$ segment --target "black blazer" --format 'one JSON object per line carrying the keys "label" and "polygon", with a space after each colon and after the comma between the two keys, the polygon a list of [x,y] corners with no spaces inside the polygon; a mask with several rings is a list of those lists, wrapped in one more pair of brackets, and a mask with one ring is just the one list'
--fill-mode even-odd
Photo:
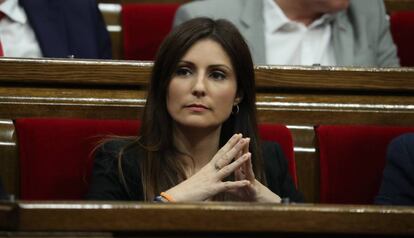
{"label": "black blazer", "polygon": [[[144,199],[138,160],[145,156],[144,150],[137,148],[126,150],[122,159],[122,166],[127,186],[127,189],[120,180],[117,164],[119,151],[129,142],[125,140],[115,140],[107,143],[100,147],[96,153],[91,181],[89,191],[86,198],[92,200],[144,200]],[[301,193],[297,191],[295,186],[288,172],[288,166],[281,149],[278,144],[270,142],[264,142],[262,146],[262,151],[264,159],[266,176],[269,189],[278,195],[282,198],[288,198],[292,202],[303,202],[303,197]]]}
{"label": "black blazer", "polygon": [[97,6],[96,0],[19,0],[19,4],[22,6],[26,13],[30,24],[35,34],[43,55],[45,57],[65,58],[72,54],[76,58],[103,59],[112,59],[112,54],[110,37],[100,11]]}
{"label": "black blazer", "polygon": [[386,165],[383,174],[383,178],[380,190],[375,200],[375,204],[388,205],[414,205],[414,134],[405,134],[399,137],[398,137],[391,142],[388,147],[387,154]]}

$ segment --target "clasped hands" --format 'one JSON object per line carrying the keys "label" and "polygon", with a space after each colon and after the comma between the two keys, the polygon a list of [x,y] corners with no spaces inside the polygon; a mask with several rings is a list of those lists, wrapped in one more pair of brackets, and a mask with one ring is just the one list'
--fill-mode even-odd
{"label": "clasped hands", "polygon": [[[215,155],[206,165],[191,177],[165,192],[169,194],[178,202],[205,201],[220,193],[225,192],[234,194],[242,201],[273,202],[280,202],[280,197],[272,192],[265,186],[256,180],[253,170],[251,155],[249,151],[250,138],[243,138],[241,134],[235,134],[229,140]],[[225,178],[232,174],[234,174],[234,181],[224,181]]]}

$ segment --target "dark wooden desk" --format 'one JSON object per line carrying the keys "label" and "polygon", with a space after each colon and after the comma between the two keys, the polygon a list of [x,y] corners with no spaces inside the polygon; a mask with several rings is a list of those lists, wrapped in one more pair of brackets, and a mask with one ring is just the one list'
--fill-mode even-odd
{"label": "dark wooden desk", "polygon": [[310,204],[299,205],[280,205],[249,203],[206,203],[184,204],[169,204],[105,202],[50,202],[46,203],[30,202],[19,202],[0,205],[0,228],[12,235],[23,234],[27,236],[43,234],[53,234],[57,236],[70,234],[68,233],[96,236],[100,231],[102,235],[127,236],[138,235],[149,237],[277,237],[304,237],[320,235],[324,236],[335,235],[339,237],[353,235],[366,236],[371,235],[380,236],[387,235],[391,237],[410,235],[414,235],[414,207],[355,206],[314,205]]}

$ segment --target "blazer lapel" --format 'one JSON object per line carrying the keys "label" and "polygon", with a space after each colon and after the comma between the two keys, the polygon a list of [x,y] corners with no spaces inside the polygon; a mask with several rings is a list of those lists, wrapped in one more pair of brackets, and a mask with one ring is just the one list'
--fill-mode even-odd
{"label": "blazer lapel", "polygon": [[353,34],[354,34],[352,26],[347,17],[347,11],[343,11],[338,13],[336,17],[333,22],[332,28],[333,46],[336,60],[336,64],[340,66],[347,65],[354,65],[354,39]]}
{"label": "blazer lapel", "polygon": [[62,5],[64,0],[20,0],[20,4],[24,9],[28,17],[30,23],[35,33],[44,57],[67,57],[69,53],[69,49],[66,34],[65,19]]}
{"label": "blazer lapel", "polygon": [[244,0],[244,7],[241,14],[240,19],[242,26],[241,32],[242,32],[251,50],[253,59],[255,64],[265,64],[266,62],[265,48],[264,29],[264,23],[262,11],[263,0]]}

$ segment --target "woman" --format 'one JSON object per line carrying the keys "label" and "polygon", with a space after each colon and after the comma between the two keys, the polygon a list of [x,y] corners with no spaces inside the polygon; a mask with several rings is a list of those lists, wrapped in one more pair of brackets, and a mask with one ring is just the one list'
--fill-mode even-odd
{"label": "woman", "polygon": [[119,140],[105,143],[96,154],[90,190],[87,197],[91,199],[121,200],[170,201],[183,202],[187,201],[230,200],[268,202],[280,202],[282,197],[288,197],[294,201],[302,201],[302,197],[296,190],[287,172],[287,164],[277,144],[267,143],[262,146],[258,137],[256,118],[254,68],[248,47],[241,35],[232,24],[224,20],[215,21],[207,18],[197,18],[180,25],[165,40],[160,48],[153,67],[152,76],[143,117],[140,136],[133,140]]}

